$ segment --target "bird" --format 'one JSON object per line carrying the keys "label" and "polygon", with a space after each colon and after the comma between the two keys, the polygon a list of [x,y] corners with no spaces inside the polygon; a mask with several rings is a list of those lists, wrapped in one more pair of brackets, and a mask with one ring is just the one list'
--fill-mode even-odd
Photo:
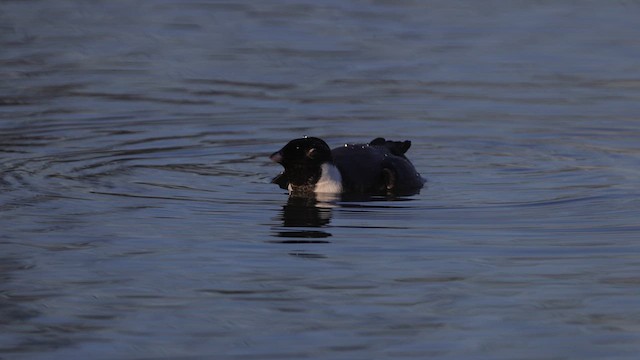
{"label": "bird", "polygon": [[426,181],[405,155],[411,146],[411,141],[392,141],[379,137],[366,144],[347,144],[331,149],[325,141],[319,138],[307,136],[289,141],[284,147],[270,155],[270,159],[284,167],[284,171],[272,179],[271,183],[277,184],[280,188],[288,190],[290,195],[337,194],[402,195],[412,195],[418,193]]}

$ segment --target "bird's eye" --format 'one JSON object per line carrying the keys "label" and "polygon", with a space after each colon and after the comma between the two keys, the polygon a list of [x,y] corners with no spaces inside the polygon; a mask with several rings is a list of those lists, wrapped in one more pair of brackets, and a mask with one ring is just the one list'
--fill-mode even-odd
{"label": "bird's eye", "polygon": [[296,150],[299,150],[301,148],[298,146],[297,145]]}

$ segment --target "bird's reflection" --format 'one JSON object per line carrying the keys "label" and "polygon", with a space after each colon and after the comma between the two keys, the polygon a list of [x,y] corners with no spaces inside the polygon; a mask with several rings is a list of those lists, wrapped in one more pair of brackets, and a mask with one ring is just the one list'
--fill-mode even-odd
{"label": "bird's reflection", "polygon": [[283,243],[330,243],[326,239],[333,235],[325,230],[319,230],[330,223],[332,214],[332,207],[337,206],[329,202],[313,197],[306,197],[290,196],[281,211],[277,219],[282,222],[282,228],[279,228],[273,235],[279,238],[285,238],[274,242]]}

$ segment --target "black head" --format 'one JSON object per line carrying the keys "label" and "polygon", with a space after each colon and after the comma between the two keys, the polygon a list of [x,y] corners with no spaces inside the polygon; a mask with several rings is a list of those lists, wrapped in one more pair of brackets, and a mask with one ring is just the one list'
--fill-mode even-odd
{"label": "black head", "polygon": [[320,164],[332,160],[331,151],[328,145],[321,139],[313,137],[306,137],[292,140],[288,143],[280,150],[274,153],[270,157],[272,161],[282,164],[286,169],[288,165],[311,164]]}
{"label": "black head", "polygon": [[328,162],[332,162],[331,148],[321,139],[313,137],[306,137],[292,140],[281,149],[270,156],[271,160],[282,165],[285,170],[284,174],[289,183],[294,186],[311,185],[316,183],[321,175],[321,164]]}

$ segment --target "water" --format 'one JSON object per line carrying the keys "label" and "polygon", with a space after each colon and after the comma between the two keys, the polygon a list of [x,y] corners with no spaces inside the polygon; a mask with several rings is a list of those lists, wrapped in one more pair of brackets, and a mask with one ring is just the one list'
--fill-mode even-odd
{"label": "water", "polygon": [[[95,1],[2,1],[0,9],[0,359],[174,359],[209,358],[232,359],[635,359],[640,349],[640,223],[640,120],[639,5],[635,2],[514,1],[510,2],[358,1],[187,2],[170,0],[129,2]],[[294,199],[268,181],[281,170],[266,158],[290,139],[305,135],[320,136],[333,146],[381,137],[414,142],[408,155],[429,183],[419,195],[394,199],[377,198],[320,205]]]}

